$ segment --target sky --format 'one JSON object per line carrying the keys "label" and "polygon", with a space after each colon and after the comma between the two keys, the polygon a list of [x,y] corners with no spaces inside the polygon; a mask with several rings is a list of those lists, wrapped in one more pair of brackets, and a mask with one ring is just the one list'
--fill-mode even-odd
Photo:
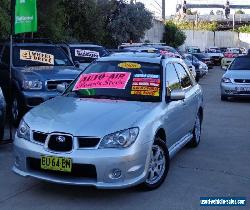
{"label": "sky", "polygon": [[[139,2],[143,2],[149,10],[155,13],[155,15],[160,17],[161,15],[161,10],[162,0],[136,0]],[[169,16],[175,14],[176,8],[177,3],[182,4],[183,0],[166,0],[166,15]],[[210,3],[216,3],[225,4],[226,2],[226,0],[187,0],[187,3]],[[241,4],[246,5],[250,4],[250,0],[230,0],[230,3],[233,4]],[[209,14],[211,10],[212,9],[199,9],[199,12],[202,14]],[[250,13],[250,11],[245,11],[248,13]],[[218,9],[214,9],[215,12]],[[195,8],[194,10],[196,10]]]}

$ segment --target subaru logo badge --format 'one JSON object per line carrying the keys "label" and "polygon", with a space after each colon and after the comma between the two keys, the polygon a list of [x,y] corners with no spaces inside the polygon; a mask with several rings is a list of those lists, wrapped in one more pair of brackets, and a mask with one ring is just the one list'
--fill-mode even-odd
{"label": "subaru logo badge", "polygon": [[58,136],[56,139],[56,141],[60,143],[64,143],[66,139],[65,138],[64,136]]}

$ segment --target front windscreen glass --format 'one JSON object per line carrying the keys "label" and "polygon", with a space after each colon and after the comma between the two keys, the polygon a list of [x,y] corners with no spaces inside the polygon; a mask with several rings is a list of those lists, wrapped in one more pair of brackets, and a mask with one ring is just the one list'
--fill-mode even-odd
{"label": "front windscreen glass", "polygon": [[230,70],[250,70],[250,57],[239,57],[235,59],[232,63],[229,69]]}
{"label": "front windscreen glass", "polygon": [[207,51],[210,53],[221,53],[221,50],[217,48],[211,48]]}
{"label": "front windscreen glass", "polygon": [[72,63],[61,48],[52,46],[19,46],[13,48],[13,65],[17,67],[42,66],[72,66]]}
{"label": "front windscreen glass", "polygon": [[72,58],[74,62],[85,63],[90,63],[99,58],[100,57],[106,56],[108,53],[104,48],[100,47],[71,47],[70,49]]}
{"label": "front windscreen glass", "polygon": [[162,86],[162,73],[161,69],[160,64],[155,64],[140,62],[114,61],[110,61],[106,62],[96,62],[89,66],[72,84],[68,89],[64,95],[75,97],[84,98],[109,99],[114,100],[141,101],[146,102],[161,102]]}

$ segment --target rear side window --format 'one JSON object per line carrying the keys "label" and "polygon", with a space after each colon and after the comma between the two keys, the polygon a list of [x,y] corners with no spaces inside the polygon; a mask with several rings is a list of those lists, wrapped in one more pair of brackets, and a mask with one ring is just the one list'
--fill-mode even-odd
{"label": "rear side window", "polygon": [[177,89],[181,89],[181,84],[178,76],[174,66],[173,64],[168,64],[166,68],[166,79],[167,93],[169,97],[170,92],[173,90]]}
{"label": "rear side window", "polygon": [[177,63],[174,64],[177,72],[181,81],[181,84],[182,88],[187,88],[192,86],[192,82],[190,77],[186,70],[185,69],[181,64]]}

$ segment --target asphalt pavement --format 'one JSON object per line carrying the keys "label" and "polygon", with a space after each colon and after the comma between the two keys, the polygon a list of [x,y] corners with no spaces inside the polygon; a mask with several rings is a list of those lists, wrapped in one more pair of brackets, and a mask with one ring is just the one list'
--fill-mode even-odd
{"label": "asphalt pavement", "polygon": [[228,102],[221,102],[219,84],[222,75],[224,71],[219,68],[211,69],[207,76],[200,81],[204,91],[205,111],[201,145],[196,149],[185,148],[176,155],[172,161],[169,173],[165,182],[159,189],[149,192],[144,192],[138,188],[134,188],[123,190],[98,190],[94,188],[87,187],[57,185],[36,180],[32,178],[24,178],[14,174],[11,170],[13,162],[12,149],[12,145],[6,145],[0,146],[0,209],[3,210],[39,210],[52,210],[56,209],[63,210],[72,210],[77,209],[90,210],[126,210],[142,209],[145,210],[191,210],[201,209],[200,204],[200,197],[205,197],[209,196],[214,197],[247,197],[247,207],[207,207],[203,209],[250,209],[250,100],[235,100]]}

